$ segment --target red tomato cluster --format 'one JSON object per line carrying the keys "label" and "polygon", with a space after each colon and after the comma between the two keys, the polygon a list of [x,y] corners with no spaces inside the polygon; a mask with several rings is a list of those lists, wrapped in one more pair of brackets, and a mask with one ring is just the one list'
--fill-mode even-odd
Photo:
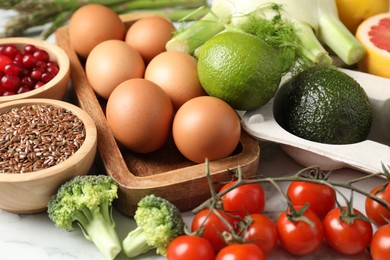
{"label": "red tomato cluster", "polygon": [[[170,260],[184,260],[199,259],[206,260],[211,259],[226,260],[233,259],[237,260],[242,259],[265,260],[267,254],[271,253],[277,244],[278,238],[275,224],[269,218],[262,214],[265,206],[265,193],[262,187],[258,184],[247,184],[234,187],[236,182],[230,182],[222,187],[220,192],[226,192],[221,198],[224,210],[206,208],[200,211],[194,216],[191,227],[192,232],[202,230],[202,237],[186,236],[177,238],[170,243],[167,252],[167,258]],[[231,228],[242,236],[245,242],[241,243],[227,244],[224,238],[224,234],[231,234]],[[239,231],[239,222],[247,220],[246,216],[250,216],[251,222],[245,230]],[[202,250],[195,250],[199,247]]]}
{"label": "red tomato cluster", "polygon": [[[244,259],[266,259],[266,256],[271,254],[278,245],[293,255],[302,256],[310,254],[325,242],[336,251],[345,255],[354,255],[369,249],[374,260],[387,259],[390,253],[390,225],[385,222],[390,220],[390,211],[374,200],[367,197],[366,202],[366,215],[380,228],[374,234],[372,223],[357,209],[345,207],[336,207],[336,191],[329,185],[303,181],[292,181],[288,187],[287,194],[291,203],[286,211],[281,212],[275,223],[263,213],[265,206],[265,194],[260,184],[247,184],[235,186],[236,182],[227,183],[220,191],[223,210],[217,209],[205,209],[197,213],[194,217],[191,228],[192,232],[201,230],[201,236],[188,235],[177,238],[169,245],[167,254],[168,260],[197,259],[239,260]],[[383,200],[390,201],[390,189],[381,189],[377,187],[370,192]],[[240,240],[227,243],[225,237],[232,237],[232,232],[240,237]]]}

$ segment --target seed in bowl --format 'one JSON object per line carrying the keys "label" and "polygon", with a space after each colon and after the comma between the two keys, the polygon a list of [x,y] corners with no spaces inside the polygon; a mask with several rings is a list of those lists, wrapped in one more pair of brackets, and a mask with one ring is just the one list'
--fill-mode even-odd
{"label": "seed in bowl", "polygon": [[70,111],[64,108],[48,104],[34,104],[32,105],[25,105],[21,107],[12,109],[0,114],[0,173],[20,173],[33,172],[54,166],[64,161],[76,152],[81,146],[85,139],[85,128],[83,122],[75,115]]}
{"label": "seed in bowl", "polygon": [[57,75],[59,71],[59,65],[54,61],[50,60],[48,52],[31,44],[28,44],[24,46],[23,50],[19,50],[15,45],[12,44],[0,45],[0,96],[8,96],[23,93],[41,87]]}

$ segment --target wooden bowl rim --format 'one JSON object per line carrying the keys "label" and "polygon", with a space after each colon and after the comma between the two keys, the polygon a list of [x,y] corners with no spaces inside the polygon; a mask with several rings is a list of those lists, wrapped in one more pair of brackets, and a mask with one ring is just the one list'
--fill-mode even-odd
{"label": "wooden bowl rim", "polygon": [[97,131],[95,123],[89,115],[85,111],[73,104],[63,101],[53,99],[41,98],[34,98],[30,99],[25,99],[7,102],[0,104],[0,113],[7,110],[15,107],[19,107],[23,105],[38,104],[48,104],[62,107],[69,110],[79,118],[84,123],[85,129],[85,139],[81,147],[71,156],[61,163],[45,169],[33,172],[9,174],[8,173],[0,174],[0,183],[9,182],[15,183],[48,178],[61,173],[65,169],[72,167],[84,159],[83,154],[87,154],[92,149],[96,149],[97,139]]}
{"label": "wooden bowl rim", "polygon": [[58,63],[59,67],[59,71],[57,75],[51,80],[47,83],[41,87],[27,92],[10,96],[0,96],[0,102],[5,102],[22,99],[28,98],[37,95],[57,86],[64,78],[69,77],[70,67],[70,62],[69,58],[63,49],[56,45],[39,39],[24,37],[10,37],[6,38],[0,39],[0,45],[10,44],[14,44],[17,46],[22,46],[28,44],[32,44],[37,47],[46,51],[49,53],[50,59],[54,60]]}

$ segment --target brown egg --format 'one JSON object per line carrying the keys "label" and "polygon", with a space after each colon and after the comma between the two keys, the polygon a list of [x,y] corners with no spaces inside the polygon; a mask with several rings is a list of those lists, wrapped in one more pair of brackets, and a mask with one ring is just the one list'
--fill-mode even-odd
{"label": "brown egg", "polygon": [[142,78],[145,70],[145,66],[142,58],[138,52],[121,40],[108,40],[97,45],[91,52],[86,61],[85,69],[87,77],[92,87],[98,95],[106,99],[110,96],[111,92],[121,83],[129,79],[136,78]]}
{"label": "brown egg", "polygon": [[207,157],[210,161],[224,158],[232,154],[238,144],[240,139],[241,129],[240,119],[235,110],[230,107],[227,103],[217,98],[209,96],[195,97],[182,105],[175,115],[172,128],[174,142],[181,153],[190,160],[197,163],[203,163]]}
{"label": "brown egg", "polygon": [[154,83],[144,79],[130,79],[120,84],[112,93],[108,100],[106,108],[106,115],[108,124],[113,133],[114,137],[126,148],[139,153],[146,153],[154,151],[163,146],[171,132],[171,128],[173,117],[173,109],[170,100],[164,91]]}
{"label": "brown egg", "polygon": [[69,39],[71,44],[74,49],[81,57],[86,58],[92,49],[101,42],[112,39],[124,40],[126,29],[124,24],[116,13],[111,9],[103,5],[97,4],[87,4],[76,10],[71,17],[69,23]]}
{"label": "brown egg", "polygon": [[200,83],[197,70],[197,60],[189,54],[183,52],[171,51],[166,51],[156,56],[147,66],[145,70],[145,78],[156,83],[158,85],[163,88],[171,99],[175,112],[182,104],[195,97],[206,95],[206,93]]}
{"label": "brown egg", "polygon": [[160,53],[166,51],[165,46],[167,42],[171,39],[175,28],[171,22],[165,18],[160,16],[151,16],[149,17],[145,17],[138,20],[133,24],[129,28],[126,34],[125,39],[126,43],[127,43],[134,48],[139,51],[144,60],[146,64],[156,56]]}

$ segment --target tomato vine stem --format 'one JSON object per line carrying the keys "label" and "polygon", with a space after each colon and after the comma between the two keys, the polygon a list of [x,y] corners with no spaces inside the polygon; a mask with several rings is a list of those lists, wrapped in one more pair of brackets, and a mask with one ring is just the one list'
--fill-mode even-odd
{"label": "tomato vine stem", "polygon": [[[258,177],[247,179],[243,178],[241,167],[239,165],[236,171],[232,171],[233,174],[236,174],[237,182],[229,188],[218,193],[215,191],[214,184],[210,175],[209,169],[206,169],[206,174],[209,181],[212,196],[197,207],[192,211],[195,213],[214,204],[219,204],[215,201],[220,201],[222,196],[225,194],[241,185],[257,183],[259,184],[264,183],[271,183],[278,191],[282,193],[288,202],[288,198],[277,183],[300,181],[322,184],[332,187],[347,203],[350,200],[338,188],[344,188],[349,190],[352,192],[356,192],[375,201],[386,208],[390,211],[390,203],[389,203],[373,194],[353,185],[364,180],[378,176],[388,178],[388,172],[384,167],[384,173],[378,173],[372,174],[347,181],[339,182],[328,180],[332,173],[331,171],[324,172],[318,166],[307,167],[290,176],[278,177]],[[206,158],[206,168],[210,167],[207,159]]]}

